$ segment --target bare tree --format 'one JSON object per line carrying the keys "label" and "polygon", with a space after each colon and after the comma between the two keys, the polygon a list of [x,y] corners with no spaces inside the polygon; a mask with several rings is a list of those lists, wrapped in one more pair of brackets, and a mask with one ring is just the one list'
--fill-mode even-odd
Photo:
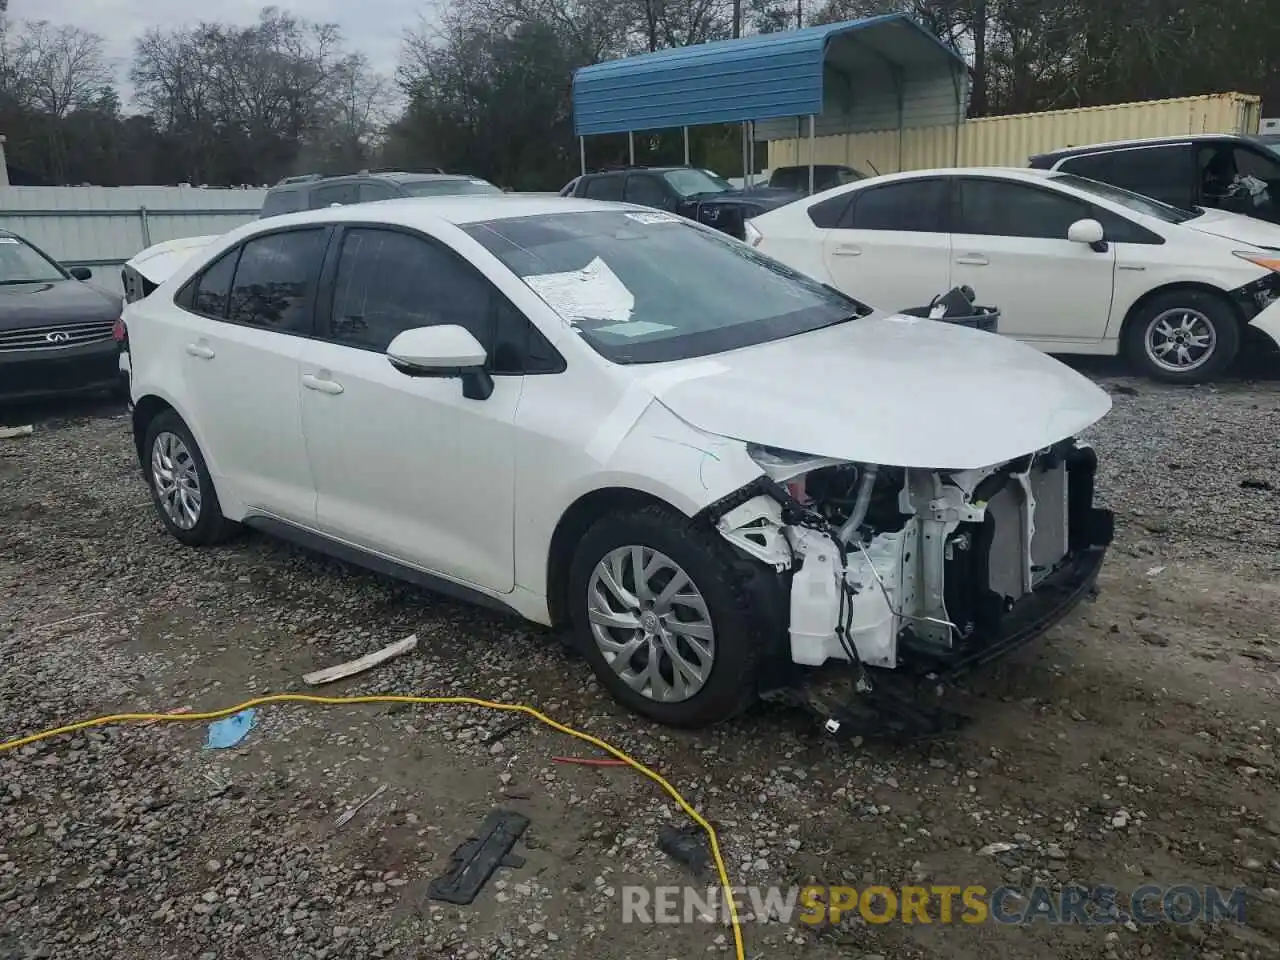
{"label": "bare tree", "polygon": [[104,92],[112,87],[114,78],[104,55],[102,37],[74,26],[55,26],[46,21],[25,22],[18,32],[7,37],[11,68],[19,81],[17,87],[27,106],[55,119],[64,119],[71,110],[89,107],[100,100]]}

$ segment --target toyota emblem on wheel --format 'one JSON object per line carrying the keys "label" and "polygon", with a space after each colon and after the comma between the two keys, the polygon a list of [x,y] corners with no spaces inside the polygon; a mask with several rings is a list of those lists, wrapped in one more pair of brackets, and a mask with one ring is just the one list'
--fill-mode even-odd
{"label": "toyota emblem on wheel", "polygon": [[51,343],[61,343],[69,341],[71,337],[70,333],[63,331],[53,331],[45,335],[45,340]]}

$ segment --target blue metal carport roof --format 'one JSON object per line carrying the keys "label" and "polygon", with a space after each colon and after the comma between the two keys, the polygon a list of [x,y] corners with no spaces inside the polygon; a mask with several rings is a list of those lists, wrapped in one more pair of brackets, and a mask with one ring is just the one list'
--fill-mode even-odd
{"label": "blue metal carport roof", "polygon": [[[835,106],[844,112],[860,99],[858,77],[863,72],[880,97],[892,96],[899,125],[956,122],[963,118],[968,86],[965,62],[907,14],[890,15],[664,50],[596,64],[576,70],[573,80],[574,132],[580,136],[746,121],[822,115],[833,99],[825,84],[834,74],[849,88],[850,97]],[[906,115],[903,79],[914,75],[946,81],[955,96],[950,115],[937,118],[936,104],[928,119],[914,120]],[[886,74],[895,79],[891,85],[884,82]]]}

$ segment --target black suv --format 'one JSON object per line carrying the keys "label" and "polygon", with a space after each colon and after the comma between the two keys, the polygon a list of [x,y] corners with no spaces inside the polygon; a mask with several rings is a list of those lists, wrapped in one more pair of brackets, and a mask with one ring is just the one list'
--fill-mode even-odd
{"label": "black suv", "polygon": [[[815,164],[813,168],[814,193],[818,193],[835,187],[865,179],[867,175],[850,166],[838,164]],[[768,185],[772,187],[790,190],[809,194],[810,170],[809,165],[778,166],[772,170]]]}
{"label": "black suv", "polygon": [[1030,167],[1058,170],[1124,188],[1184,209],[1216,208],[1280,224],[1280,153],[1260,138],[1225,134],[1124,141],[1067,148],[1031,157]]}
{"label": "black suv", "polygon": [[485,180],[467,175],[447,174],[434,168],[419,172],[385,171],[362,171],[358,173],[338,176],[307,174],[285,178],[267,191],[259,218],[330,206],[408,197],[472,194],[503,194],[502,190]]}
{"label": "black suv", "polygon": [[769,188],[741,190],[735,188],[727,181],[701,168],[675,166],[671,167],[625,167],[586,174],[573,180],[561,190],[561,195],[599,200],[628,202],[671,212],[705,224],[741,239],[745,239],[744,226],[746,220],[800,198],[801,194],[794,191]]}

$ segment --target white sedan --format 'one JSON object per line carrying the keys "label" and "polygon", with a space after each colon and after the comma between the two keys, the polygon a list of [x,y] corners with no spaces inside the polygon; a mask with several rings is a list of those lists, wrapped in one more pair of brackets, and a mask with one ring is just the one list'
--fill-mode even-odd
{"label": "white sedan", "polygon": [[881,315],[714,230],[672,215],[619,203],[515,197],[390,200],[286,215],[248,224],[167,265],[156,289],[125,307],[133,424],[139,458],[162,524],[192,547],[218,542],[243,524],[572,634],[604,685],[627,706],[661,723],[695,726],[729,718],[767,691],[797,684],[823,664],[885,671],[905,663],[958,668],[991,658],[1040,633],[1090,590],[1111,537],[1111,514],[1092,503],[1096,456],[1072,438],[1108,412],[1109,395],[1054,359],[1008,339],[939,322]]}
{"label": "white sedan", "polygon": [[746,236],[758,249],[861,300],[892,311],[921,305],[942,290],[966,284],[976,291],[979,302],[1000,308],[1000,332],[1050,353],[1124,355],[1139,372],[1170,382],[1202,382],[1224,371],[1248,337],[1270,350],[1280,344],[1280,226],[1219,211],[1187,211],[1074,175],[1030,169],[961,168],[908,172],[859,181],[771,211],[751,220]]}

